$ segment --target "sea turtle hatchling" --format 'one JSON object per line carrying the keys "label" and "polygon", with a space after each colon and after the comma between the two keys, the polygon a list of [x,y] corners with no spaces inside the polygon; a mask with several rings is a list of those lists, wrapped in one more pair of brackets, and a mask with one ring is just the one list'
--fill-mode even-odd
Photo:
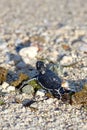
{"label": "sea turtle hatchling", "polygon": [[27,81],[24,82],[20,88],[23,88],[24,85],[28,83],[32,80],[37,80],[38,82],[42,87],[43,88],[49,92],[51,92],[53,96],[59,99],[61,98],[61,95],[65,94],[63,93],[71,92],[71,90],[67,90],[62,87],[61,86],[62,81],[61,80],[54,72],[47,68],[48,67],[44,64],[45,63],[41,61],[37,61],[36,64],[36,68],[38,72],[38,75],[37,75],[31,79]]}

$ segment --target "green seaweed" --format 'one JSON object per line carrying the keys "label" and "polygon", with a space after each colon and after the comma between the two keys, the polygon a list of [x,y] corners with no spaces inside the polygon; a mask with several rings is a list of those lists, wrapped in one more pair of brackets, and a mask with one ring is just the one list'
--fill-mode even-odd
{"label": "green seaweed", "polygon": [[31,85],[34,89],[36,92],[39,88],[40,89],[43,87],[35,80],[30,81],[28,84]]}

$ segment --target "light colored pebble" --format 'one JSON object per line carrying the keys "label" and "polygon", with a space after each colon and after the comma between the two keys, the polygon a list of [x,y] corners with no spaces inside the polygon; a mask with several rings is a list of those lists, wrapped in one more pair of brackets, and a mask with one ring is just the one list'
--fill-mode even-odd
{"label": "light colored pebble", "polygon": [[45,96],[45,91],[42,89],[41,89],[36,92],[36,96],[40,96],[41,97]]}
{"label": "light colored pebble", "polygon": [[49,104],[52,104],[54,101],[54,99],[52,98],[50,98],[45,101]]}
{"label": "light colored pebble", "polygon": [[45,94],[45,90],[41,89],[37,91],[35,95],[35,99],[38,101],[44,100],[46,98]]}
{"label": "light colored pebble", "polygon": [[7,92],[11,93],[9,92],[15,92],[15,87],[14,86],[10,86],[7,88]]}
{"label": "light colored pebble", "polygon": [[34,93],[34,90],[32,86],[30,85],[26,85],[22,88],[22,92],[27,94],[31,94]]}
{"label": "light colored pebble", "polygon": [[73,61],[73,60],[72,56],[64,56],[60,63],[63,65],[67,65],[72,63]]}
{"label": "light colored pebble", "polygon": [[35,102],[36,103],[32,103],[30,106],[30,107],[37,108],[38,108],[38,104]]}
{"label": "light colored pebble", "polygon": [[87,44],[82,44],[79,48],[79,50],[83,52],[87,52]]}
{"label": "light colored pebble", "polygon": [[7,43],[3,42],[3,44],[0,44],[0,50],[4,50],[6,52],[5,50],[9,50],[7,48]]}
{"label": "light colored pebble", "polygon": [[4,89],[8,89],[6,88],[10,85],[6,82],[3,82],[2,87]]}
{"label": "light colored pebble", "polygon": [[38,47],[36,47],[30,46],[32,47],[27,47],[20,50],[19,55],[23,57],[31,58],[31,59],[36,57],[37,55]]}

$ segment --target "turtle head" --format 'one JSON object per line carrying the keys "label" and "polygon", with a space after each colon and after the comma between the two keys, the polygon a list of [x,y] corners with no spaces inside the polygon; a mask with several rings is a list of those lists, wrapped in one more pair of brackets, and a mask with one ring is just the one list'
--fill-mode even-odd
{"label": "turtle head", "polygon": [[36,62],[36,67],[39,72],[43,74],[45,73],[46,69],[46,65],[43,63],[45,62],[39,61]]}

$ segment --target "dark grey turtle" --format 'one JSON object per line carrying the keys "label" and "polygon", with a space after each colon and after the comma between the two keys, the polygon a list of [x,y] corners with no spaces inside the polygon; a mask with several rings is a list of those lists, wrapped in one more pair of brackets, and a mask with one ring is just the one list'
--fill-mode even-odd
{"label": "dark grey turtle", "polygon": [[[40,61],[37,61],[36,66],[37,71],[38,69],[38,75],[31,79],[27,81],[28,82],[34,79],[36,79],[41,86],[46,90],[52,93],[53,95],[54,96],[58,98],[59,100],[61,96],[61,95],[65,93],[70,92],[70,90],[66,90],[62,87],[61,86],[61,82],[62,82],[60,78],[52,71],[48,69],[46,65],[45,66],[44,62]],[[23,87],[26,83],[26,81],[22,86]]]}

